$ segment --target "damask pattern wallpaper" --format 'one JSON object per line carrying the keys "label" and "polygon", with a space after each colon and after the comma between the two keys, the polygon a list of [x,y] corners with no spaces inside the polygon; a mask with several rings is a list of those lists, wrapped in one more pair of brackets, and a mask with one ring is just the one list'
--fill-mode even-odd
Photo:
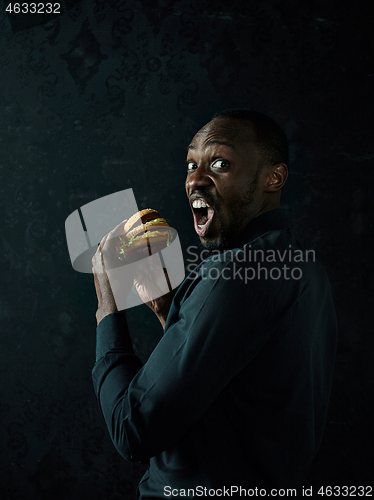
{"label": "damask pattern wallpaper", "polygon": [[[156,207],[179,232],[183,248],[197,243],[184,190],[185,148],[195,133],[218,110],[245,106],[271,115],[285,130],[291,142],[290,176],[283,203],[291,212],[296,230],[307,248],[314,248],[332,280],[341,330],[331,402],[324,440],[310,472],[306,485],[368,485],[371,479],[369,420],[372,414],[371,385],[371,298],[373,271],[369,240],[372,229],[372,197],[368,190],[373,177],[373,11],[371,2],[275,0],[152,0],[66,1],[61,3],[61,14],[53,17],[26,17],[5,11],[9,1],[1,3],[0,20],[0,225],[1,265],[0,305],[1,327],[0,376],[0,498],[4,500],[132,500],[145,466],[125,463],[111,443],[92,388],[91,371],[94,363],[96,299],[92,276],[76,273],[71,266],[64,233],[65,218],[75,209],[102,196],[131,187],[140,208]],[[159,325],[145,305],[128,311],[135,349],[144,362],[162,334]]]}

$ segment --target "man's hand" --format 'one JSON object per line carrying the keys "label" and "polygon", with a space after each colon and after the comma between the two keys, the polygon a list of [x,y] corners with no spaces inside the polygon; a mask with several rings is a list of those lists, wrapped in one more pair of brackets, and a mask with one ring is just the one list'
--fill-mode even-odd
{"label": "man's hand", "polygon": [[93,267],[92,268],[96,292],[98,300],[98,308],[96,313],[97,325],[107,315],[117,311],[116,305],[110,285],[108,277],[105,271],[103,253],[103,249],[107,235],[102,240],[92,260]]}
{"label": "man's hand", "polygon": [[[172,290],[165,294],[165,288],[167,284],[169,289],[173,286],[172,276],[169,276],[166,270],[159,265],[160,260],[157,254],[150,256],[146,247],[142,258],[135,264],[132,279],[121,282],[121,293],[128,294],[134,284],[137,291],[142,301],[155,313],[163,328],[164,328],[169,309],[176,290]],[[97,325],[107,315],[118,311],[106,270],[118,265],[119,257],[118,253],[119,247],[119,238],[123,233],[123,228],[127,220],[124,220],[103,238],[92,260],[95,287],[98,300],[98,307],[96,315]],[[128,290],[123,290],[125,286]]]}
{"label": "man's hand", "polygon": [[[94,280],[95,287],[98,300],[98,308],[96,314],[97,324],[107,315],[118,311],[106,270],[106,268],[110,268],[110,264],[118,257],[116,247],[118,243],[118,237],[117,237],[127,220],[122,222],[102,239],[92,260]],[[130,287],[128,282],[123,284],[123,285],[128,287],[127,294],[133,286],[132,280]]]}
{"label": "man's hand", "polygon": [[[167,270],[159,265],[160,260],[157,254],[148,257],[146,265],[139,260],[134,278],[134,285],[142,301],[155,313],[164,329],[165,324],[172,300],[177,289],[172,290],[165,294],[164,292],[166,284],[170,288],[174,287],[172,276],[167,273]],[[151,297],[158,297],[153,299]]]}

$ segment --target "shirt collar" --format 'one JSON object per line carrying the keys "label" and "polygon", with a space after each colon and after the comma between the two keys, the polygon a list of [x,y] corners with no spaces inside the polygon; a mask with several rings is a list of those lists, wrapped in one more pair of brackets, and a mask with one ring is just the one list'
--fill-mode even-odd
{"label": "shirt collar", "polygon": [[240,235],[234,240],[234,247],[240,247],[270,231],[290,228],[290,223],[287,211],[283,209],[276,209],[264,213],[251,220]]}

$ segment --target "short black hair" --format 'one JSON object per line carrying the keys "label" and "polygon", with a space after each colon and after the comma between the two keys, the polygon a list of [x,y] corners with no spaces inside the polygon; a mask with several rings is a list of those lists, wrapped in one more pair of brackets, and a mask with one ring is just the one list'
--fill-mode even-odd
{"label": "short black hair", "polygon": [[289,156],[289,149],[288,140],[284,132],[277,122],[265,114],[249,109],[230,109],[216,113],[212,119],[221,118],[226,118],[244,120],[248,120],[252,122],[254,126],[257,139],[256,144],[263,158],[264,163],[268,163],[272,165],[279,163],[284,163],[288,166]]}

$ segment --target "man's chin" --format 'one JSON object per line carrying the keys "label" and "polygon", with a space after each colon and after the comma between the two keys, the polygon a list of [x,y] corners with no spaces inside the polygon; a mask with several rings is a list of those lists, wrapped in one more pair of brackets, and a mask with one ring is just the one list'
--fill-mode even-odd
{"label": "man's chin", "polygon": [[229,247],[229,242],[225,240],[226,239],[222,237],[218,238],[199,237],[201,246],[211,254],[214,252],[222,252],[228,249]]}
{"label": "man's chin", "polygon": [[204,236],[199,236],[201,246],[207,251],[211,254],[214,252],[222,252],[231,248],[232,248],[235,231],[235,225],[231,224],[228,228],[224,226],[220,217],[218,213],[216,213],[217,221],[215,225],[211,224],[207,232]]}

